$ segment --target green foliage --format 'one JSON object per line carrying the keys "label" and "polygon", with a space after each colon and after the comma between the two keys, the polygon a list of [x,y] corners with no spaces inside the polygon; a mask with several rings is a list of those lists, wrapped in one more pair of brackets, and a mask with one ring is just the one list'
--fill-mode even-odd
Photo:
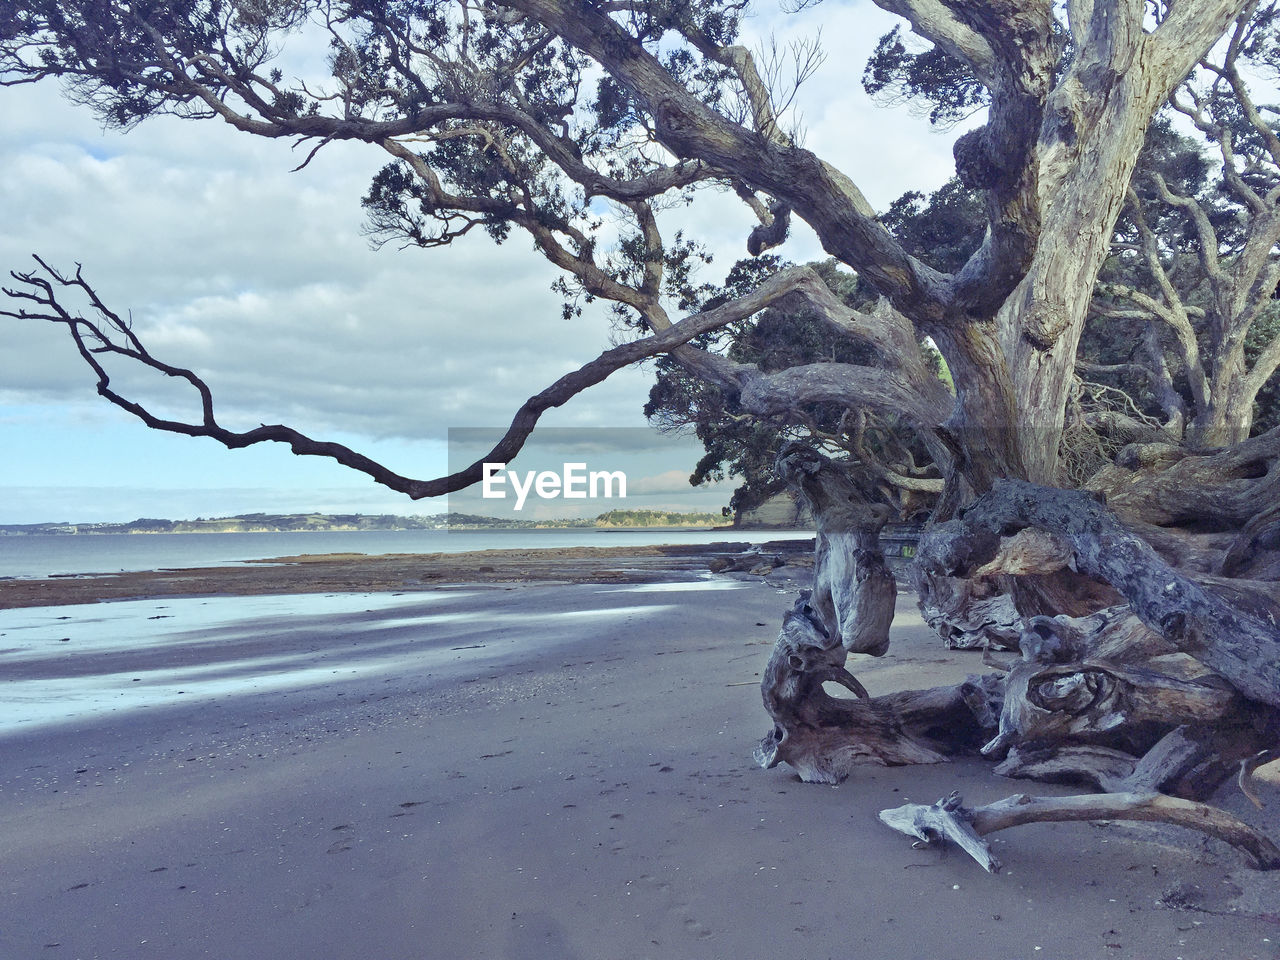
{"label": "green foliage", "polygon": [[[1225,265],[1242,249],[1251,215],[1236,195],[1222,184],[1221,171],[1208,149],[1211,144],[1179,132],[1167,110],[1152,123],[1131,182],[1146,224],[1158,241],[1160,262],[1179,299],[1188,308],[1202,360],[1213,358],[1224,318],[1218,315],[1214,289],[1200,259],[1201,237],[1184,209],[1165,200],[1166,191],[1196,201],[1217,239],[1217,255]],[[1122,366],[1118,371],[1088,375],[1092,379],[1124,391],[1146,415],[1162,419],[1161,406],[1145,371],[1152,362],[1147,350],[1147,334],[1153,329],[1181,400],[1192,417],[1197,413],[1178,351],[1173,346],[1173,333],[1161,320],[1133,312],[1130,299],[1106,294],[1107,285],[1119,285],[1139,291],[1160,304],[1167,298],[1149,265],[1133,210],[1127,206],[1118,219],[1112,253],[1098,276],[1102,292],[1094,296],[1098,310],[1085,329],[1080,348],[1080,357],[1098,364]],[[1251,326],[1246,345],[1246,360],[1251,364],[1266,342],[1280,333],[1274,319],[1274,308],[1269,305]],[[1255,433],[1264,424],[1278,423],[1274,410],[1276,387],[1266,386],[1256,405]],[[1209,96],[1213,111],[1225,115],[1229,126],[1240,107],[1233,101]],[[1251,177],[1261,178],[1263,166],[1254,163]]]}
{"label": "green foliage", "polygon": [[875,49],[864,70],[862,85],[867,93],[882,100],[920,103],[925,105],[930,124],[947,125],[963,119],[987,103],[987,92],[964,64],[934,46],[919,52],[909,50],[903,36],[903,29],[899,26],[880,38]]}
{"label": "green foliage", "polygon": [[937,270],[950,273],[959,270],[981,243],[985,232],[985,220],[982,199],[977,192],[962,185],[954,176],[935,192],[927,196],[918,191],[909,191],[891,203],[889,208],[880,218],[910,253]]}
{"label": "green foliage", "polygon": [[[1245,342],[1246,361],[1251,365],[1265,346],[1280,336],[1280,301],[1270,300],[1253,323]],[[1252,434],[1255,435],[1280,426],[1280,378],[1273,376],[1262,389],[1255,400]]]}
{"label": "green foliage", "polygon": [[[657,243],[622,190],[615,206],[600,200],[593,177],[636,179],[671,171],[672,158],[658,143],[652,105],[550,29],[504,5],[435,0],[26,0],[0,4],[0,71],[6,83],[58,78],[110,125],[128,126],[158,113],[207,118],[232,109],[267,134],[323,144],[331,137],[411,145],[417,154],[382,167],[362,200],[372,241],[439,247],[474,231],[501,243],[520,231],[566,273],[554,283],[570,319],[595,299],[608,298],[622,327],[646,332],[649,323],[630,304],[658,295],[678,312],[709,308],[749,291],[784,265],[772,254],[738,262],[715,289],[700,277],[711,256],[683,233]],[[1205,145],[1233,144],[1242,181],[1265,197],[1278,179],[1265,157],[1267,144],[1222,78],[1209,78],[1195,106],[1212,120],[1203,139],[1189,139],[1165,118],[1152,124],[1133,183],[1145,220],[1156,233],[1173,282],[1186,304],[1203,308],[1210,294],[1197,255],[1198,237],[1184,212],[1161,200],[1159,183],[1200,203],[1220,239],[1224,260],[1239,249],[1248,212],[1225,188]],[[777,489],[771,463],[780,443],[796,437],[835,446],[855,441],[881,451],[921,452],[902,425],[833,403],[811,403],[769,423],[744,416],[733,390],[711,387],[663,356],[645,412],[659,426],[695,430],[707,449],[691,478],[696,484],[733,473],[746,479],[734,502],[747,507]],[[749,114],[733,72],[713,49],[735,42],[746,5],[738,0],[649,0],[607,6],[608,17],[625,32],[601,38],[619,55],[644,50],[696,98],[732,119]],[[911,103],[940,125],[958,122],[988,104],[988,94],[969,69],[937,48],[914,49],[901,27],[881,37],[863,73],[863,87],[875,97]],[[804,310],[776,307],[699,338],[694,345],[771,373],[810,363],[874,364],[871,353]],[[908,252],[942,273],[958,272],[983,242],[987,213],[982,196],[952,180],[930,195],[914,190],[895,200],[879,219]],[[1099,317],[1086,332],[1081,355],[1106,364],[1139,364],[1144,321]],[[1124,214],[1102,279],[1158,295],[1143,256],[1136,218]],[[1259,9],[1240,43],[1241,57],[1260,71],[1280,71],[1277,8]],[[294,81],[275,63],[288,38],[304,31],[329,43],[323,76]],[[828,262],[816,268],[845,302],[862,306],[870,296],[856,276]],[[1145,379],[1128,371],[1112,378],[1149,410],[1157,404]],[[645,213],[687,200],[693,187],[656,187]],[[1271,311],[1254,324],[1248,349],[1257,356],[1277,322]],[[1277,397],[1267,392],[1258,423],[1274,422]],[[1197,329],[1206,349],[1215,334],[1207,320]],[[941,377],[950,377],[939,356],[925,346]],[[617,296],[618,285],[645,297]],[[585,12],[607,8],[588,0]],[[1064,65],[1071,52],[1061,37]]]}
{"label": "green foliage", "polygon": [[[741,511],[757,506],[786,487],[774,472],[774,461],[783,444],[795,440],[825,445],[830,452],[839,452],[848,408],[840,403],[812,403],[805,406],[800,417],[787,421],[764,421],[742,415],[735,396],[688,374],[678,362],[664,356],[655,363],[657,375],[644,411],[649,420],[665,430],[692,429],[706,450],[689,479],[694,486],[736,475],[743,480],[731,498],[730,510]],[[736,362],[754,364],[767,374],[807,363],[824,362],[872,365],[878,362],[870,348],[833,335],[825,322],[809,311],[773,308],[696,341],[702,348],[718,350]],[[982,241],[985,228],[981,197],[954,178],[928,197],[913,190],[894,201],[881,219],[909,252],[940,271],[957,271]],[[784,265],[776,256],[768,255],[735,263],[721,288],[705,297],[704,309],[745,294]],[[922,466],[930,461],[907,424],[880,417],[868,422],[864,439],[874,451],[900,457],[904,450]],[[855,275],[831,261],[812,265],[831,289],[850,306],[868,307],[873,297]],[[926,343],[921,348],[942,381],[952,387],[951,375],[938,351]]]}
{"label": "green foliage", "polygon": [[702,512],[663,511],[648,509],[631,509],[629,510],[614,510],[601,514],[595,518],[596,525],[606,527],[662,527],[685,526],[712,526],[724,524],[724,518],[717,514]]}
{"label": "green foliage", "polygon": [[[743,479],[730,500],[730,512],[750,509],[782,490],[785,486],[774,472],[774,462],[781,447],[792,439],[838,447],[849,409],[844,404],[809,402],[793,418],[764,420],[742,414],[737,396],[690,374],[674,359],[662,356],[655,362],[656,378],[643,412],[653,424],[668,430],[692,429],[706,450],[689,479],[694,486],[735,476]],[[752,317],[701,338],[697,345],[770,373],[809,363],[824,362],[869,365],[877,361],[871,349],[863,345],[832,334],[826,322],[809,310],[771,307]],[[704,309],[745,292],[783,265],[775,256],[740,261],[729,271],[724,286],[706,299]],[[870,295],[857,278],[831,260],[811,265],[838,296],[851,306],[870,306]],[[924,460],[906,424],[880,419],[869,428],[864,439],[879,450],[905,445]]]}
{"label": "green foliage", "polygon": [[[384,134],[358,128],[360,123],[396,123],[420,137],[419,154],[439,180],[428,185],[402,161],[379,171],[363,200],[373,243],[443,246],[474,230],[504,242],[515,227],[530,232],[544,252],[551,240],[618,281],[634,281],[653,254],[622,215],[623,237],[605,263],[595,256],[602,228],[612,214],[548,159],[548,144],[611,177],[638,177],[664,161],[645,132],[653,123],[625,87],[601,73],[589,56],[506,7],[428,0],[152,0],[128,4],[89,0],[31,0],[20,5],[0,4],[0,76],[6,83],[57,77],[111,126],[128,126],[159,113],[210,118],[226,107],[260,123],[286,126],[288,135],[323,143],[335,123],[346,124],[340,136],[381,142]],[[719,105],[737,95],[730,68],[670,40],[672,26],[711,45],[734,43],[743,7],[718,0],[659,0],[626,8],[617,18],[639,43],[705,104]],[[665,293],[680,307],[699,299],[696,269],[708,256],[693,241],[683,238],[665,248]],[[328,41],[327,76],[298,79],[275,64],[291,35],[303,32]],[[594,295],[572,276],[560,285],[570,316]],[[426,113],[446,103],[453,120],[428,119]]]}

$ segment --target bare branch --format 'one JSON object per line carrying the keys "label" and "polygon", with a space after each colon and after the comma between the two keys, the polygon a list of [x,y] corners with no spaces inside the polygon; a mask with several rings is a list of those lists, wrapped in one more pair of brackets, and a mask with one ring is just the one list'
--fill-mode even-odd
{"label": "bare branch", "polygon": [[1186,367],[1188,382],[1197,407],[1202,410],[1207,408],[1210,398],[1210,386],[1200,356],[1200,350],[1194,329],[1185,310],[1181,310],[1181,299],[1175,301],[1177,306],[1159,302],[1148,295],[1124,284],[1112,283],[1098,283],[1097,292],[1133,302],[1148,315],[1160,319],[1173,331],[1179,354]]}
{"label": "bare branch", "polygon": [[933,0],[875,0],[878,6],[909,21],[914,32],[938,46],[956,59],[969,65],[982,83],[989,88],[997,86],[999,61],[990,39],[955,12],[959,4],[949,4]]}
{"label": "bare branch", "polygon": [[1053,797],[1032,797],[1021,794],[969,810],[956,792],[932,805],[910,804],[880,812],[879,819],[893,829],[928,843],[950,839],[967,852],[988,872],[997,873],[1002,865],[982,838],[997,831],[1031,823],[1106,820],[1129,820],[1166,823],[1199,831],[1229,843],[1246,856],[1253,867],[1263,870],[1280,869],[1280,850],[1266,836],[1226,812],[1203,803],[1151,793],[1122,793]]}
{"label": "bare branch", "polygon": [[[1156,171],[1151,177],[1162,200],[1166,203],[1184,211],[1196,230],[1199,241],[1197,252],[1206,275],[1212,279],[1222,279],[1223,273],[1219,258],[1220,241],[1202,205],[1196,199],[1175,193],[1168,185],[1160,173]],[[1160,264],[1156,239],[1146,222],[1135,194],[1129,190],[1129,209],[1137,224],[1142,238],[1142,247],[1153,275],[1171,305],[1181,301]]]}
{"label": "bare branch", "polygon": [[658,139],[677,156],[699,159],[729,176],[736,176],[782,200],[814,227],[827,249],[854,267],[902,309],[941,316],[946,292],[937,273],[909,256],[878,221],[874,210],[850,178],[803,148],[783,146],[763,135],[734,124],[692,95],[636,40],[604,14],[568,0],[511,0],[510,6],[539,21],[601,63],[613,76],[625,83],[649,109]]}
{"label": "bare branch", "polygon": [[[216,422],[211,389],[197,373],[156,360],[140,343],[126,322],[104,305],[90,284],[77,272],[73,278],[66,277],[36,258],[50,280],[33,273],[10,273],[22,287],[2,290],[11,299],[36,305],[37,309],[0,310],[0,316],[47,321],[67,326],[85,362],[96,372],[98,394],[159,431],[212,438],[232,450],[264,442],[286,443],[296,455],[325,457],[365,474],[381,484],[415,499],[445,495],[481,481],[485,462],[509,462],[519,452],[544,411],[559,406],[617,370],[647,358],[676,350],[688,341],[753,314],[792,292],[795,282],[805,273],[801,267],[782,271],[760,285],[751,295],[687,317],[657,335],[613,347],[527,400],[516,413],[506,434],[485,457],[452,475],[424,481],[402,476],[339,443],[317,440],[285,425],[264,425],[242,433],[226,429]],[[97,356],[102,353],[115,355],[170,377],[182,379],[198,392],[203,413],[200,422],[174,421],[157,416],[140,403],[125,398],[112,389],[110,377]],[[103,319],[100,323],[69,312],[59,301],[54,286],[75,288],[88,297]]]}

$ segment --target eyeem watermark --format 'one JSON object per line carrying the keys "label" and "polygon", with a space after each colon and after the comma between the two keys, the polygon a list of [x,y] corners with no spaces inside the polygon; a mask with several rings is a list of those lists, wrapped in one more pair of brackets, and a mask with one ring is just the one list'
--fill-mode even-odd
{"label": "eyeem watermark", "polygon": [[486,463],[482,465],[481,496],[485,499],[505,499],[508,495],[506,488],[508,482],[515,496],[514,510],[521,510],[531,492],[541,499],[626,498],[627,478],[624,471],[588,471],[586,462],[563,463],[560,473],[551,470],[522,472],[507,469],[506,463]]}

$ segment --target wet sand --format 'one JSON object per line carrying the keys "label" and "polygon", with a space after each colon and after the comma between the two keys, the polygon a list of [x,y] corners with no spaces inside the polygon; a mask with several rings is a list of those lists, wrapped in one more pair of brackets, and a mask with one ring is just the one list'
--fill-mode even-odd
{"label": "wet sand", "polygon": [[[395,593],[292,594],[252,599],[193,597],[0,611],[0,659],[7,681],[0,759],[0,957],[296,960],[558,960],[852,958],[863,960],[1238,959],[1280,957],[1280,876],[1246,870],[1235,851],[1198,835],[1138,824],[1059,824],[1019,827],[996,837],[1005,872],[988,876],[960,853],[916,848],[875,821],[876,810],[909,801],[930,802],[958,787],[975,804],[1022,792],[1062,792],[1051,786],[1000,780],[977,762],[894,769],[867,767],[839,787],[800,784],[786,769],[759,770],[750,751],[769,725],[755,684],[796,584],[782,570],[767,579],[678,572],[649,583],[495,582]],[[943,650],[903,595],[889,656],[850,664],[872,693],[953,681],[982,668],[975,654]],[[1259,787],[1270,806],[1261,814],[1230,790],[1221,802],[1253,823],[1276,825],[1280,786]]]}
{"label": "wet sand", "polygon": [[730,541],[709,543],[623,547],[574,547],[543,549],[499,549],[456,553],[369,555],[359,554],[316,554],[250,561],[242,565],[52,576],[46,579],[0,578],[0,609],[169,596],[210,596],[417,590],[448,583],[572,582],[628,583],[661,580],[676,575],[704,572],[715,559],[751,567],[755,557],[811,566],[812,540],[789,540],[754,544]]}

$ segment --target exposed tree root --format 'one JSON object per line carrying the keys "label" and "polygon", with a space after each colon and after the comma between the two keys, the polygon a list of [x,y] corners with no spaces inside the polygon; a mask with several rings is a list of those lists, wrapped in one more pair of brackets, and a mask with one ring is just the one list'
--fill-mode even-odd
{"label": "exposed tree root", "polygon": [[[756,749],[755,760],[767,769],[785,761],[807,782],[838,783],[860,764],[897,765],[944,762],[951,753],[975,749],[990,733],[999,711],[989,708],[989,694],[981,677],[962,684],[869,698],[861,683],[844,668],[846,653],[826,632],[812,607],[803,596],[788,614],[761,681],[763,701],[775,724]],[[858,699],[832,697],[822,689],[828,681],[852,691]]]}
{"label": "exposed tree root", "polygon": [[995,558],[1002,539],[1031,526],[1055,535],[1070,545],[1070,565],[1081,574],[1113,587],[1127,600],[1134,614],[1153,631],[1221,674],[1248,698],[1280,707],[1280,630],[1273,621],[1274,608],[1260,601],[1249,604],[1241,594],[1228,600],[1169,565],[1145,542],[1125,528],[1115,514],[1085,492],[1059,490],[1016,481],[1001,481],[986,495],[967,508],[962,519],[938,525],[923,539],[918,557],[919,575],[926,596],[930,577],[965,577]]}
{"label": "exposed tree root", "polygon": [[[997,830],[1038,821],[1117,819],[1157,821],[1197,829],[1237,847],[1260,869],[1280,869],[1280,850],[1260,832],[1202,801],[1239,768],[1242,788],[1249,797],[1248,772],[1271,757],[1280,733],[1280,633],[1272,622],[1274,595],[1257,585],[1218,581],[1208,586],[1169,563],[1092,495],[1003,480],[951,521],[933,526],[921,543],[915,573],[923,611],[951,647],[979,641],[1018,650],[1022,656],[964,684],[871,698],[844,666],[849,649],[884,652],[893,598],[859,568],[872,568],[878,521],[838,466],[811,452],[786,464],[791,481],[811,502],[820,533],[812,604],[805,595],[787,615],[762,681],[763,700],[775,724],[755,753],[762,767],[787,762],[807,781],[839,782],[858,764],[934,763],[974,748],[999,761],[998,774],[1089,785],[1106,793],[1060,798],[1015,797],[974,809],[965,809],[956,793],[932,806],[908,805],[879,814],[888,826],[926,841],[944,837],[960,845],[989,872],[1000,866],[983,837]],[[858,699],[832,697],[822,687],[831,681],[856,692]]]}
{"label": "exposed tree root", "polygon": [[1280,869],[1280,851],[1267,837],[1226,812],[1202,803],[1151,793],[1119,793],[1053,797],[1032,797],[1021,793],[993,803],[970,809],[963,806],[959,793],[954,793],[932,805],[910,804],[881,811],[878,818],[893,829],[926,842],[953,840],[989,872],[998,872],[1001,866],[983,837],[1000,830],[1031,823],[1094,820],[1127,820],[1161,822],[1197,830],[1230,844],[1246,856],[1251,866],[1261,870]]}

